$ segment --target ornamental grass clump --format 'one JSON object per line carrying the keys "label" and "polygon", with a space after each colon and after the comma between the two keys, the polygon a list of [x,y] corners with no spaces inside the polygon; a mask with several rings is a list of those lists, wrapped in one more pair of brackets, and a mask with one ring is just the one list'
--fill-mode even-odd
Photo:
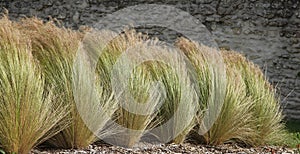
{"label": "ornamental grass clump", "polygon": [[157,128],[152,131],[157,137],[158,140],[163,143],[173,143],[180,144],[184,142],[189,132],[193,129],[194,125],[195,117],[194,117],[197,112],[197,94],[194,88],[193,82],[189,75],[191,66],[190,67],[189,63],[182,54],[178,53],[174,50],[169,51],[167,50],[162,50],[159,56],[161,56],[160,61],[159,61],[148,66],[152,76],[154,77],[155,81],[161,83],[164,97],[156,119],[160,119],[159,120]]}
{"label": "ornamental grass clump", "polygon": [[[130,147],[137,143],[141,138],[145,134],[168,121],[177,110],[179,103],[183,99],[187,101],[185,105],[181,104],[182,107],[170,125],[169,130],[165,130],[156,129],[154,133],[163,142],[167,141],[171,142],[173,137],[181,134],[181,138],[178,142],[182,142],[192,126],[193,115],[191,111],[196,108],[189,101],[194,97],[188,97],[191,91],[187,90],[182,90],[188,94],[184,95],[180,88],[184,83],[183,79],[179,82],[177,74],[184,73],[182,66],[175,65],[180,64],[177,58],[173,59],[167,55],[168,51],[156,40],[150,40],[147,36],[139,34],[130,30],[116,37],[110,42],[106,44],[106,47],[100,46],[95,43],[90,44],[93,55],[99,54],[99,58],[96,71],[100,74],[107,77],[100,81],[100,85],[105,85],[105,88],[108,93],[114,90],[124,89],[124,91],[118,92],[117,96],[121,95],[123,99],[118,101],[120,107],[115,114],[116,118],[113,121],[126,130],[108,137],[111,142]],[[164,89],[158,91],[152,90],[153,86],[159,89],[162,85]],[[187,128],[181,124],[188,121],[190,126]],[[167,66],[168,60],[173,61],[173,66]],[[145,62],[138,63],[140,59],[150,59]],[[174,133],[179,131],[184,129],[184,134]],[[136,67],[130,68],[131,63],[137,64]],[[141,105],[144,105],[144,109],[136,107]],[[145,111],[141,113],[135,113],[134,111]],[[126,72],[132,75],[126,77]],[[102,37],[99,41],[107,39]],[[135,99],[128,98],[128,95]],[[98,50],[102,50],[101,54]],[[177,72],[181,69],[182,72]],[[133,103],[138,103],[137,106]]]}
{"label": "ornamental grass clump", "polygon": [[[19,25],[23,32],[29,36],[32,41],[33,56],[38,62],[46,78],[46,84],[47,84],[53,87],[54,94],[58,96],[54,101],[61,102],[66,106],[68,106],[69,113],[67,118],[69,119],[69,126],[46,142],[52,146],[62,148],[82,148],[89,145],[98,139],[94,133],[89,129],[96,130],[100,130],[104,128],[106,123],[110,118],[115,109],[115,103],[112,98],[112,94],[105,94],[102,87],[95,86],[97,90],[93,93],[89,93],[90,88],[85,85],[85,79],[81,77],[79,73],[83,73],[81,67],[74,66],[76,54],[79,49],[79,44],[82,39],[82,34],[78,32],[63,28],[59,28],[52,22],[45,23],[35,18],[31,18],[22,20]],[[80,113],[84,113],[84,118],[90,118],[88,123],[95,122],[94,128],[89,128],[83,120]],[[102,112],[108,116],[103,116],[96,110],[95,106],[105,108],[107,112]],[[96,74],[92,74],[95,78],[100,79],[103,77]],[[96,92],[99,97],[97,98],[92,97]],[[77,107],[82,111],[78,112]]]}
{"label": "ornamental grass clump", "polygon": [[[212,61],[210,52],[215,52],[210,48],[200,46],[185,39],[181,39],[176,43],[179,47],[187,56],[194,65],[197,73],[199,85],[199,99],[200,106],[197,124],[195,128],[196,134],[202,134],[201,125],[205,124],[205,120],[203,120],[203,115],[208,111],[204,111],[211,102],[220,98],[224,97],[220,113],[214,121],[212,127],[201,137],[195,139],[203,143],[216,145],[229,142],[237,142],[253,146],[280,143],[284,140],[285,136],[284,124],[282,122],[282,116],[279,103],[275,95],[275,91],[268,82],[267,82],[260,69],[252,63],[246,60],[246,58],[235,52],[221,51],[221,57],[224,61],[224,65],[226,68],[226,77],[223,73],[222,68],[217,71],[210,71],[218,68]],[[222,86],[226,92],[224,96],[221,89],[210,90],[215,85]],[[218,81],[220,83],[214,84],[217,80]],[[211,99],[211,97],[216,98],[216,99]],[[214,75],[216,78],[213,80]]]}
{"label": "ornamental grass clump", "polygon": [[253,139],[253,145],[279,144],[285,140],[286,136],[286,132],[284,128],[283,117],[282,113],[280,108],[279,99],[276,95],[276,91],[275,90],[266,79],[259,67],[255,65],[251,62],[241,55],[235,52],[229,51],[231,52],[223,52],[224,59],[226,59],[228,67],[232,67],[234,69],[239,71],[242,77],[243,81],[245,85],[246,96],[252,101],[252,109],[250,110],[252,113],[252,118],[255,126],[255,130],[257,138]]}
{"label": "ornamental grass clump", "polygon": [[35,146],[56,134],[62,129],[66,127],[67,122],[64,119],[68,113],[67,106],[62,104],[59,102],[54,102],[54,98],[58,96],[53,93],[51,86],[46,86],[45,82],[45,78],[42,74],[40,69],[36,64],[35,60],[33,59],[31,41],[29,37],[16,27],[15,23],[9,21],[7,17],[3,17],[0,21],[0,104],[0,147],[9,153],[19,153],[24,154],[29,152]]}
{"label": "ornamental grass clump", "polygon": [[[215,49],[200,45],[183,38],[180,38],[176,43],[176,45],[187,57],[194,67],[196,79],[195,84],[198,86],[195,86],[198,98],[198,110],[196,116],[195,114],[196,120],[194,129],[195,133],[193,134],[199,134],[203,136],[206,143],[208,141],[210,136],[207,134],[205,134],[214,124],[218,117],[222,109],[225,97],[226,91],[226,72],[225,67],[223,64],[222,58],[219,52]],[[217,131],[222,131],[221,129]]]}
{"label": "ornamental grass clump", "polygon": [[204,135],[206,140],[205,142],[209,144],[216,145],[227,143],[232,143],[236,142],[249,145],[255,145],[255,139],[258,137],[255,131],[255,125],[252,112],[250,112],[253,108],[253,104],[251,99],[246,96],[246,92],[245,85],[242,78],[241,74],[231,67],[227,67],[226,73],[227,75],[227,82],[226,93],[223,106],[221,112],[216,121],[210,130]]}
{"label": "ornamental grass clump", "polygon": [[[254,138],[252,115],[249,111],[251,110],[251,103],[245,95],[245,87],[242,81],[241,75],[233,69],[226,67],[226,72],[225,70],[226,58],[223,64],[221,59],[223,58],[220,52],[210,48],[198,45],[185,39],[181,39],[176,43],[188,57],[195,67],[197,74],[199,86],[199,100],[200,107],[198,117],[197,126],[195,127],[197,134],[202,134],[201,142],[208,144],[218,145],[227,142],[238,142],[253,143],[252,139]],[[220,107],[216,107],[213,109],[220,110],[220,112],[212,111],[213,115],[209,117],[211,121],[207,121],[203,120],[206,111],[208,107],[214,107],[214,105],[209,105],[211,104],[219,105]],[[203,130],[200,126],[204,124],[206,126],[211,126],[210,130]],[[216,55],[210,52],[219,52]],[[225,71],[227,75],[223,75]],[[215,87],[216,84],[219,88]],[[219,58],[217,59],[211,59],[213,58]]]}
{"label": "ornamental grass clump", "polygon": [[259,145],[282,143],[285,138],[284,124],[280,122],[283,118],[274,88],[268,83],[259,68],[242,56],[234,52],[221,51],[198,44],[182,38],[177,41],[176,50],[148,37],[129,30],[119,35],[112,32],[92,30],[81,33],[56,26],[54,21],[44,23],[36,18],[24,19],[17,23],[13,23],[5,17],[0,20],[0,145],[6,152],[28,153],[31,148],[44,141],[51,146],[62,148],[84,148],[100,138],[111,143],[129,147],[133,146],[144,138],[165,143],[182,143],[194,132],[201,135],[196,139],[201,142],[214,145],[232,142],[236,142],[254,146]]}
{"label": "ornamental grass clump", "polygon": [[[153,128],[152,122],[156,115],[154,111],[158,102],[159,102],[161,96],[150,89],[151,87],[152,79],[145,66],[134,68],[125,67],[132,61],[122,61],[122,58],[135,58],[131,56],[141,56],[138,51],[142,49],[146,44],[146,36],[137,34],[133,31],[125,31],[125,33],[118,36],[107,43],[103,43],[103,41],[110,37],[103,38],[104,33],[100,32],[94,32],[97,34],[103,34],[95,36],[93,41],[89,41],[89,47],[92,47],[93,53],[99,54],[99,58],[97,61],[96,72],[104,77],[99,80],[99,85],[105,86],[105,93],[110,93],[112,92],[117,96],[118,108],[114,114],[113,122],[117,125],[117,133],[109,135],[105,140],[113,144],[129,147],[134,146],[140,139],[147,129]],[[131,53],[127,52],[128,48],[138,47]],[[139,105],[146,105],[142,108],[136,107]],[[142,111],[146,114],[137,113]],[[129,72],[128,76],[125,75]]]}
{"label": "ornamental grass clump", "polygon": [[[145,68],[140,67],[133,70],[130,78],[128,82],[129,82],[127,94],[122,97],[119,108],[115,114],[117,115],[115,122],[121,126],[125,130],[113,136],[114,138],[114,143],[127,147],[131,147],[135,145],[147,131],[147,129],[150,129],[154,127],[153,123],[152,123],[157,114],[155,111],[157,104],[162,100],[160,94],[156,92],[151,89],[151,85],[152,81],[150,77]],[[144,107],[140,107],[141,104]]]}

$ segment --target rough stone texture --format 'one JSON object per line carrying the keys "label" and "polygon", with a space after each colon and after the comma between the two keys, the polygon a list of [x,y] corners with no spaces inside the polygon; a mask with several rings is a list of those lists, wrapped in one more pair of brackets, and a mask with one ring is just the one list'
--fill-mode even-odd
{"label": "rough stone texture", "polygon": [[[61,20],[65,26],[77,29],[81,25],[93,25],[102,17],[121,9],[139,4],[163,4],[173,6],[189,13],[201,21],[211,32],[220,47],[228,49],[232,49],[243,53],[261,67],[264,71],[270,82],[278,88],[278,92],[282,97],[282,106],[287,117],[291,119],[296,119],[300,120],[300,4],[300,0],[164,0],[84,0],[80,1],[62,0],[57,1],[51,0],[0,0],[0,12],[3,12],[5,8],[9,10],[9,16],[14,19],[25,16],[36,16],[45,20],[48,20],[50,16]],[[179,35],[176,31],[171,30],[166,27],[142,27],[138,31],[145,31],[164,40],[171,42]]]}

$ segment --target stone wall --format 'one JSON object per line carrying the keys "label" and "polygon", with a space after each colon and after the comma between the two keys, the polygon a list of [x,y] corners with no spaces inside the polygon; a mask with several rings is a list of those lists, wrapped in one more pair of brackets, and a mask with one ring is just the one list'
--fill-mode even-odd
{"label": "stone wall", "polygon": [[[49,16],[61,20],[65,26],[76,29],[81,25],[93,25],[97,20],[106,15],[126,7],[141,4],[163,4],[170,5],[188,12],[201,21],[210,30],[219,46],[228,49],[232,49],[241,52],[260,66],[264,71],[270,82],[277,87],[282,99],[282,106],[287,117],[291,119],[296,119],[300,120],[300,4],[300,0],[164,0],[85,0],[61,0],[57,1],[51,0],[0,0],[0,13],[4,8],[8,9],[11,19],[15,19],[25,16],[36,16],[45,20],[49,20]],[[179,34],[165,27],[158,27],[154,28],[144,28],[148,33],[158,36],[163,39],[171,41]]]}

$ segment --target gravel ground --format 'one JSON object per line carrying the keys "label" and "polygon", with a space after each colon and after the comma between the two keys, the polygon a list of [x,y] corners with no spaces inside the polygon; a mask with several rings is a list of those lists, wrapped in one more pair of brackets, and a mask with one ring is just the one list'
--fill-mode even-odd
{"label": "gravel ground", "polygon": [[159,145],[147,144],[134,148],[125,148],[117,146],[112,146],[104,144],[98,145],[90,145],[88,148],[84,149],[60,150],[40,150],[36,149],[32,150],[31,154],[89,154],[119,154],[123,153],[130,154],[148,154],[152,153],[157,154],[179,154],[183,153],[188,154],[186,153],[205,154],[231,154],[235,153],[242,154],[258,154],[256,153],[265,154],[298,154],[300,153],[299,149],[293,149],[280,147],[270,146],[266,147],[248,148],[243,148],[236,145],[222,145],[218,146],[196,145],[187,143],[179,145],[173,144],[157,144]]}

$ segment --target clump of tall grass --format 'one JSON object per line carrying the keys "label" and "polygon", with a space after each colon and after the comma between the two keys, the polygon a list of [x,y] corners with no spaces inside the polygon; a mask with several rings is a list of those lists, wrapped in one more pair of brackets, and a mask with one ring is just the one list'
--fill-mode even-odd
{"label": "clump of tall grass", "polygon": [[[169,125],[171,130],[160,130],[156,129],[155,135],[158,135],[162,142],[171,141],[169,138],[176,137],[178,143],[183,141],[190,128],[193,128],[192,123],[193,115],[187,114],[192,110],[191,103],[187,101],[194,97],[183,98],[188,96],[183,94],[184,92],[188,93],[188,91],[181,92],[181,87],[184,83],[179,84],[178,75],[182,72],[175,72],[174,68],[166,65],[171,58],[167,56],[168,51],[163,48],[163,44],[159,44],[157,40],[150,40],[147,36],[139,34],[130,30],[113,39],[101,53],[97,66],[97,71],[105,76],[108,76],[101,81],[101,85],[105,85],[107,91],[112,91],[115,85],[113,85],[115,77],[112,73],[115,67],[120,67],[118,72],[127,71],[131,73],[131,78],[129,79],[125,78],[124,81],[120,81],[116,84],[121,85],[125,82],[129,82],[127,89],[137,102],[142,104],[149,103],[152,105],[147,107],[147,115],[140,114],[129,111],[122,106],[117,110],[116,115],[115,122],[126,129],[125,131],[112,136],[111,139],[118,142],[116,143],[125,146],[132,146],[140,140],[141,136],[158,126],[162,125],[172,117],[178,108],[180,101],[185,100],[186,105],[180,104],[184,107],[179,111],[180,115],[177,115]],[[150,58],[145,63],[133,70],[127,70],[126,64],[115,66],[118,60],[122,59],[122,56],[130,56],[128,58],[133,61],[140,58],[145,59]],[[152,82],[161,82],[166,92],[164,97],[164,94],[158,94],[150,93],[151,91]],[[129,106],[133,101],[123,96],[124,100],[119,103]],[[183,123],[187,121],[190,123],[188,128],[181,128]],[[156,109],[160,100],[163,105],[157,111]],[[181,131],[175,129],[185,129],[184,133],[180,134],[174,133]],[[172,58],[173,65],[177,63],[179,65],[179,62]],[[138,107],[131,106],[133,110],[138,110]],[[99,50],[103,48],[99,46],[94,48]],[[181,135],[181,139],[179,141],[177,136],[177,135]],[[181,66],[177,66],[177,71]],[[186,117],[184,114],[191,115]],[[161,100],[163,96],[165,99]]]}
{"label": "clump of tall grass", "polygon": [[[198,117],[197,126],[195,127],[198,134],[202,135],[203,143],[216,145],[233,140],[239,140],[239,142],[252,143],[253,136],[254,138],[252,115],[250,111],[252,106],[251,101],[245,96],[245,87],[240,73],[230,67],[226,67],[226,78],[224,74],[225,72],[226,58],[223,64],[221,53],[208,47],[200,46],[192,42],[185,39],[181,39],[176,43],[188,57],[196,69],[199,85],[199,100],[200,107]],[[212,117],[208,113],[208,118],[212,118],[211,121],[207,122],[203,121],[204,112],[209,112],[205,111],[209,107],[215,107],[209,104],[213,104],[221,106],[212,109],[220,110],[219,112],[213,111]],[[212,127],[203,134],[204,130],[200,126],[210,126]],[[218,59],[212,59],[214,58],[220,58]],[[216,85],[220,87],[215,87]]]}
{"label": "clump of tall grass", "polygon": [[[179,39],[176,45],[182,51],[178,53],[169,51],[156,41],[150,40],[147,36],[128,31],[118,36],[111,33],[96,33],[84,38],[82,33],[58,27],[52,22],[44,23],[36,18],[24,19],[19,23],[12,24],[7,18],[3,18],[1,22],[0,59],[0,87],[1,106],[0,113],[0,144],[6,151],[24,153],[28,152],[30,148],[45,140],[53,146],[64,148],[78,148],[85,147],[97,140],[96,133],[102,137],[106,137],[115,143],[125,146],[132,146],[139,141],[145,133],[157,135],[160,141],[182,143],[192,129],[203,137],[203,142],[210,144],[220,144],[233,141],[245,143],[251,145],[261,145],[281,142],[285,135],[284,126],[281,122],[282,117],[275,91],[266,80],[259,68],[235,52],[218,52],[214,49],[196,44],[185,39]],[[150,55],[154,56],[139,66],[128,69],[129,64],[117,65],[124,56],[134,61],[139,58],[144,59]],[[122,79],[124,71],[131,74],[128,78]],[[82,55],[77,54],[78,49],[88,50]],[[151,114],[141,114],[130,111],[144,111]],[[95,63],[95,73],[90,65]],[[162,127],[165,123],[169,124],[167,129]],[[184,78],[191,74],[192,78]],[[119,90],[120,86],[126,91]],[[138,101],[136,106],[131,104]],[[84,45],[79,45],[82,40]]]}
{"label": "clump of tall grass", "polygon": [[[116,134],[112,134],[105,139],[111,143],[129,147],[131,147],[138,142],[147,129],[149,129],[155,125],[151,124],[156,115],[154,110],[161,97],[153,91],[151,94],[151,84],[153,80],[149,74],[149,72],[145,66],[129,69],[126,67],[127,63],[116,66],[122,56],[126,58],[131,58],[126,56],[133,56],[125,52],[130,48],[146,45],[146,36],[138,34],[133,31],[125,31],[125,33],[118,36],[106,44],[104,43],[99,43],[107,46],[88,45],[94,47],[95,52],[99,54],[99,57],[96,69],[97,73],[104,77],[98,82],[105,87],[105,93],[110,93],[117,89],[116,96],[120,107],[115,112],[113,121],[118,127],[120,131]],[[139,111],[142,109],[147,113],[145,115],[133,112],[131,111]],[[121,73],[131,73],[127,78],[123,76],[117,76]],[[138,108],[139,103],[141,105],[146,105],[147,107],[143,108]],[[98,38],[100,42],[106,38]],[[126,91],[119,91],[119,88],[123,89]],[[123,107],[128,106],[130,110]],[[138,49],[136,55],[139,55]],[[131,104],[136,103],[136,106]]]}
{"label": "clump of tall grass", "polygon": [[239,71],[242,77],[243,81],[245,85],[246,96],[251,99],[253,107],[250,111],[252,112],[252,118],[255,126],[255,130],[257,137],[253,141],[253,145],[277,144],[283,142],[286,136],[286,132],[284,129],[284,123],[282,123],[283,117],[282,113],[280,108],[279,99],[276,95],[276,90],[270,84],[266,79],[259,67],[255,65],[244,57],[236,52],[231,51],[229,52],[223,52],[224,59],[226,59],[228,67],[231,67]]}
{"label": "clump of tall grass", "polygon": [[196,77],[197,90],[199,108],[198,109],[198,113],[194,116],[196,116],[195,132],[198,134],[203,135],[206,141],[208,141],[210,136],[206,132],[213,126],[219,115],[221,111],[223,105],[226,92],[226,72],[225,67],[223,64],[222,58],[219,52],[215,49],[200,45],[183,38],[179,38],[176,45],[187,57],[190,61],[195,69]]}
{"label": "clump of tall grass", "polygon": [[[156,126],[151,123],[153,121],[157,114],[155,110],[161,98],[160,94],[157,93],[152,90],[152,82],[151,78],[147,72],[145,67],[139,67],[134,69],[128,82],[129,82],[128,88],[130,96],[126,95],[122,96],[120,107],[116,112],[117,117],[115,120],[116,123],[121,126],[125,130],[115,135],[113,135],[114,139],[114,143],[118,144],[123,146],[130,147],[134,146],[140,139],[146,131],[146,129],[150,129]],[[141,108],[140,105],[145,106]],[[143,114],[139,113],[142,112]],[[132,98],[129,97],[132,96]]]}
{"label": "clump of tall grass", "polygon": [[164,86],[165,96],[157,116],[156,118],[160,120],[158,123],[158,127],[152,131],[157,137],[160,142],[167,143],[175,143],[179,144],[184,142],[188,133],[193,129],[194,125],[195,116],[197,108],[197,94],[194,88],[193,78],[189,74],[191,70],[187,59],[184,59],[184,55],[182,55],[173,51],[167,51],[162,50],[160,54],[161,54],[163,60],[156,63],[149,64],[149,69],[153,77]]}
{"label": "clump of tall grass", "polygon": [[[221,89],[210,90],[210,88],[221,84],[226,92],[224,96],[222,109],[219,115],[215,120],[210,130],[198,139],[202,142],[209,144],[221,144],[225,142],[241,142],[250,145],[263,145],[267,144],[280,143],[285,135],[284,126],[281,122],[282,120],[282,116],[278,101],[275,95],[275,91],[266,80],[259,68],[252,63],[246,60],[246,58],[235,52],[227,52],[223,51],[220,53],[226,67],[226,75],[227,81],[225,81],[222,72],[215,71],[211,72],[211,70],[216,69],[216,67],[210,67],[211,63],[211,57],[210,52],[215,52],[212,49],[200,46],[185,39],[181,39],[176,43],[179,47],[187,56],[194,65],[197,73],[199,85],[199,89],[200,111],[201,111],[205,110],[210,102],[218,99],[223,92],[223,91],[216,92]],[[198,134],[202,134],[201,124],[203,124],[203,114],[200,112],[198,118],[199,120],[195,129]],[[215,82],[212,77],[217,76],[219,84],[214,84]],[[211,97],[216,97],[212,101]],[[226,88],[224,85],[226,82]]]}
{"label": "clump of tall grass", "polygon": [[[24,19],[20,24],[20,29],[29,36],[32,41],[33,58],[36,58],[46,78],[46,83],[54,87],[54,91],[55,95],[59,95],[55,101],[60,102],[67,106],[69,111],[68,117],[70,121],[69,127],[63,130],[58,134],[46,141],[53,146],[63,148],[80,148],[85,147],[92,143],[98,139],[95,134],[91,131],[83,120],[80,113],[78,112],[77,107],[81,110],[81,113],[85,112],[84,117],[89,118],[89,123],[96,122],[92,129],[101,130],[109,120],[110,116],[114,111],[115,104],[112,98],[112,94],[108,95],[103,93],[103,88],[96,86],[96,91],[99,97],[100,98],[92,98],[93,94],[88,91],[90,87],[86,87],[84,80],[78,73],[82,73],[79,67],[74,70],[74,65],[76,54],[79,48],[79,44],[82,39],[82,34],[73,30],[57,27],[53,22],[43,23],[42,21],[35,18],[28,19]],[[105,108],[107,112],[103,112],[102,114],[108,114],[108,116],[103,116],[97,111],[98,107]],[[98,79],[103,77],[96,74],[93,74],[94,77]]]}
{"label": "clump of tall grass", "polygon": [[222,110],[218,118],[215,122],[211,129],[205,134],[205,142],[209,144],[217,145],[222,144],[228,142],[241,142],[248,145],[254,145],[257,137],[255,130],[255,126],[252,112],[250,112],[253,108],[253,103],[251,99],[246,96],[246,92],[245,85],[242,78],[241,74],[234,69],[227,66],[227,72],[226,70],[227,78],[227,82],[226,93]]}
{"label": "clump of tall grass", "polygon": [[[7,17],[3,17],[0,21],[0,104],[0,145],[6,152],[13,153],[27,153],[35,146],[56,134],[68,124],[63,120],[68,113],[67,106],[61,104],[53,101],[56,96],[52,91],[51,87],[45,85],[45,79],[32,56],[32,48],[30,38],[19,30],[13,22],[9,21]],[[43,90],[49,88],[47,91]]]}

